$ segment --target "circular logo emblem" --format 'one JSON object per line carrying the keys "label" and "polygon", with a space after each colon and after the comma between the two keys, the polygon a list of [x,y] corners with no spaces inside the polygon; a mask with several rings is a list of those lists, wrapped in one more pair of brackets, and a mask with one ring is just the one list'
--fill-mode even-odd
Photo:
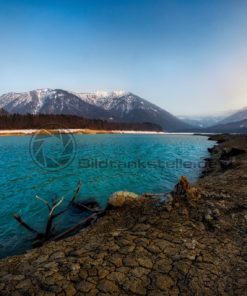
{"label": "circular logo emblem", "polygon": [[71,164],[75,156],[76,146],[75,140],[72,134],[65,128],[60,125],[50,124],[39,130],[31,137],[30,146],[30,153],[33,160],[39,167],[48,171],[56,171],[64,168]]}

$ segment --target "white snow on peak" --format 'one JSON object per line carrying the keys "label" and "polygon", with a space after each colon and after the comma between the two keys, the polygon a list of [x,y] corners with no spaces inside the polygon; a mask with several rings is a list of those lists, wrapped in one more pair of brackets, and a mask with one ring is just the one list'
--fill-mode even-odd
{"label": "white snow on peak", "polygon": [[106,110],[110,110],[111,109],[118,104],[119,104],[119,101],[123,96],[126,101],[126,103],[128,103],[127,101],[130,101],[131,93],[123,90],[107,91],[105,91],[100,90],[90,93],[72,93],[82,99],[84,101],[102,108]]}
{"label": "white snow on peak", "polygon": [[30,92],[19,93],[11,92],[6,94],[5,94],[0,97],[0,108],[2,108],[10,103],[15,102],[12,104],[16,105],[19,101],[21,103],[30,102],[32,98],[31,97],[29,93]]}
{"label": "white snow on peak", "polygon": [[118,97],[123,96],[128,94],[129,93],[123,90],[109,91],[105,91],[99,90],[95,92],[96,97],[102,98],[103,97]]}
{"label": "white snow on peak", "polygon": [[80,93],[72,92],[76,95],[78,95],[83,98],[95,98],[99,99],[103,98],[112,97],[112,98],[117,97],[125,96],[131,93],[122,90],[110,91],[99,90],[94,92],[88,93]]}
{"label": "white snow on peak", "polygon": [[41,93],[43,93],[53,91],[53,89],[47,88],[42,88],[34,90],[34,91]]}

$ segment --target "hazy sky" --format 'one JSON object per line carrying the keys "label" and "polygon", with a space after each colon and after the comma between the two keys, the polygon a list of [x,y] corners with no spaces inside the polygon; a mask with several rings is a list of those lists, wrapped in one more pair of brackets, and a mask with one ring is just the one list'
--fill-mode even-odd
{"label": "hazy sky", "polygon": [[87,91],[124,89],[139,95],[178,115],[209,114],[247,106],[247,0],[179,0],[56,0],[15,0],[0,0],[0,94],[11,91],[25,91],[43,87],[60,88],[77,91]]}

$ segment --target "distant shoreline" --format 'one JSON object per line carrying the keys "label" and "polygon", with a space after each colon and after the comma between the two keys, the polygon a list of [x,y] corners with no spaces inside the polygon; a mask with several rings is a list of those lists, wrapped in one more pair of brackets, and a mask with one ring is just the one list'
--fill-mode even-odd
{"label": "distant shoreline", "polygon": [[39,128],[41,129],[26,129],[0,130],[0,137],[3,136],[25,136],[32,135],[38,132],[38,130],[40,134],[45,134],[47,131],[52,134],[56,134],[61,132],[62,130],[66,133],[77,134],[86,134],[90,135],[95,134],[125,134],[156,135],[187,135],[204,136],[208,136],[213,135],[218,133],[205,133],[183,132],[170,132],[150,131],[120,130],[109,130],[87,129],[45,129]]}
{"label": "distant shoreline", "polygon": [[17,130],[0,130],[0,136],[21,136],[32,135],[38,132],[41,133],[45,133],[45,131],[48,131],[53,134],[59,133],[62,131],[73,134],[149,134],[151,135],[168,134],[164,132],[150,131],[144,131],[124,130],[103,130],[83,129],[63,129],[59,130],[59,129],[50,130],[44,129],[43,132],[42,131],[42,129],[21,129]]}

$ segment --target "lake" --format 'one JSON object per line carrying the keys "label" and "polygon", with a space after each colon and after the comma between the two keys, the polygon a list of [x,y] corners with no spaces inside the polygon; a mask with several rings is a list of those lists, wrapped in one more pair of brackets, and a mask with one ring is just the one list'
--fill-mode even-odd
{"label": "lake", "polygon": [[[64,196],[64,206],[70,198],[79,180],[84,182],[79,196],[80,200],[91,198],[95,198],[105,207],[108,198],[113,192],[125,190],[135,192],[139,194],[147,192],[161,193],[171,191],[181,175],[186,175],[191,182],[196,182],[202,170],[204,158],[208,156],[207,148],[213,145],[204,136],[182,135],[115,135],[103,134],[99,135],[74,135],[76,146],[76,154],[71,164],[64,168],[54,172],[44,170],[35,163],[30,155],[29,146],[31,136],[10,136],[0,137],[0,192],[1,196],[0,219],[0,257],[21,253],[30,248],[32,235],[20,226],[13,218],[14,213],[20,214],[24,220],[35,228],[41,231],[44,227],[48,211],[44,204],[35,198],[36,195],[48,200],[57,196]],[[68,225],[72,225],[82,219],[77,214],[68,212],[65,218],[57,221],[59,230],[65,229]]]}

